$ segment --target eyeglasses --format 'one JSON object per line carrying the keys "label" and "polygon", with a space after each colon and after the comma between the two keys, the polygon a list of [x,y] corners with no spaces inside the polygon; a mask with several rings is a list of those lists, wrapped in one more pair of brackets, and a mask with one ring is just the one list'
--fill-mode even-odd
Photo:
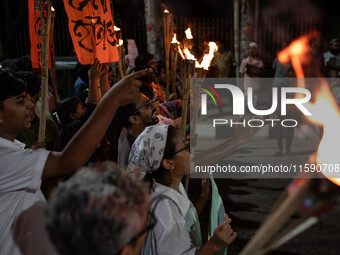
{"label": "eyeglasses", "polygon": [[150,212],[147,219],[146,223],[146,227],[141,231],[134,236],[127,244],[135,244],[140,237],[144,234],[152,230],[154,227],[156,223],[156,219],[153,213],[151,212]]}
{"label": "eyeglasses", "polygon": [[187,150],[189,153],[190,149],[190,145],[191,144],[187,143],[184,148],[181,149],[173,153],[173,156],[176,155],[176,154],[181,152],[182,151]]}
{"label": "eyeglasses", "polygon": [[137,108],[136,108],[135,112],[136,112],[144,107],[148,107],[150,105],[151,107],[152,102],[149,98],[146,103],[141,106]]}

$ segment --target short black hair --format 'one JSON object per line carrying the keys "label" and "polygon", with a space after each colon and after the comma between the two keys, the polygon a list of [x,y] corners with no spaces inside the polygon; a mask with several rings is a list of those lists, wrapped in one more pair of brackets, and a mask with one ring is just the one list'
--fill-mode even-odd
{"label": "short black hair", "polygon": [[119,107],[116,112],[115,117],[116,118],[120,121],[121,125],[126,128],[130,128],[131,126],[131,124],[129,120],[129,117],[136,114],[136,104],[134,103],[129,103],[129,104],[122,106]]}
{"label": "short black hair", "polygon": [[78,97],[73,97],[65,99],[59,103],[57,107],[57,111],[60,121],[61,125],[65,125],[69,123],[71,123],[74,121],[69,117],[70,113],[75,113],[77,109],[77,105],[82,102],[81,101]]}
{"label": "short black hair", "polygon": [[8,98],[12,97],[17,96],[26,91],[26,84],[20,79],[19,79],[13,75],[9,69],[5,68],[6,69],[0,69],[0,109],[3,109],[3,102]]}
{"label": "short black hair", "polygon": [[143,83],[141,87],[139,89],[140,93],[144,94],[147,97],[152,100],[154,96],[154,90],[151,83]]}
{"label": "short black hair", "polygon": [[29,71],[19,71],[14,74],[17,78],[18,78],[22,80],[26,83],[27,89],[26,88],[27,93],[31,95],[31,97],[40,93],[41,88],[41,84],[40,80],[33,72]]}
{"label": "short black hair", "polygon": [[165,63],[162,61],[158,61],[156,62],[157,66],[157,74],[159,75],[161,73],[162,69],[163,69],[167,68],[165,67]]}
{"label": "short black hair", "polygon": [[32,66],[31,57],[28,55],[20,57],[15,63],[14,62],[13,69],[16,71],[30,71],[32,70]]}
{"label": "short black hair", "polygon": [[92,65],[80,65],[78,71],[77,69],[77,73],[76,76],[81,78],[81,80],[87,84],[89,84],[88,71],[91,69]]}
{"label": "short black hair", "polygon": [[[137,70],[141,70],[146,68],[149,61],[153,59],[154,59],[154,58],[153,54],[147,53],[143,53],[145,54],[141,54],[136,58],[134,64],[135,62],[135,69]],[[142,68],[142,69],[139,68],[143,67]]]}

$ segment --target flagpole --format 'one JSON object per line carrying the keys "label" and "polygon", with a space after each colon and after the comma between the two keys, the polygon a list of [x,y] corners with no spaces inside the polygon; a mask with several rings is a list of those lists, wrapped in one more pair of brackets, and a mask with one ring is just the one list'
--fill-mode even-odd
{"label": "flagpole", "polygon": [[46,119],[47,109],[47,102],[48,80],[48,66],[49,46],[48,48],[49,42],[49,36],[51,21],[51,0],[47,0],[47,8],[46,12],[47,14],[46,23],[46,27],[45,24],[43,6],[43,0],[40,0],[40,8],[41,30],[41,39],[42,49],[41,53],[42,79],[41,103],[41,107],[39,125],[38,142],[44,142],[45,140]]}

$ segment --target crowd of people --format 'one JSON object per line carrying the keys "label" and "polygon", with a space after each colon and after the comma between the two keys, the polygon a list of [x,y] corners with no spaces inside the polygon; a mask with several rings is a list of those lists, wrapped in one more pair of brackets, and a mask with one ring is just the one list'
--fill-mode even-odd
{"label": "crowd of people", "polygon": [[[220,199],[216,185],[211,175],[202,179],[200,197],[195,201],[191,201],[182,183],[183,177],[190,173],[190,140],[193,136],[188,128],[185,136],[180,130],[182,122],[180,115],[182,103],[181,86],[165,100],[165,68],[162,62],[155,62],[152,53],[138,55],[134,62],[135,66],[123,77],[118,78],[110,64],[100,62],[96,59],[92,65],[79,67],[74,86],[74,96],[56,103],[53,94],[49,92],[49,112],[46,123],[45,142],[38,142],[40,99],[40,72],[31,68],[29,57],[21,58],[13,66],[0,69],[0,214],[0,254],[138,254],[226,254],[226,249],[238,236],[230,225],[231,220],[225,212],[223,205],[210,211],[218,220],[210,223],[209,239],[203,238],[198,215],[215,199]],[[314,67],[329,78],[340,77],[340,39],[330,40],[330,51],[320,54],[320,42],[316,39],[310,42],[310,53]],[[260,84],[258,79],[264,75],[264,63],[257,54],[258,44],[251,42],[248,48],[249,55],[241,62],[239,71],[243,80],[242,89],[253,88],[253,103],[257,104]],[[235,77],[236,64],[232,52],[224,48],[223,42],[218,42],[218,49],[213,60],[211,76],[219,78]],[[238,146],[251,138],[259,129],[244,128],[210,151],[208,162],[224,158]],[[276,58],[273,64],[275,71],[273,87],[292,86],[283,79],[295,76],[291,64],[282,65]],[[286,152],[289,153],[294,133],[285,134],[282,130],[278,139],[278,156],[282,154],[282,139],[286,136]],[[335,95],[339,99],[340,84],[335,78],[331,88]],[[201,151],[201,159],[208,156]],[[219,154],[210,154],[219,149]]]}

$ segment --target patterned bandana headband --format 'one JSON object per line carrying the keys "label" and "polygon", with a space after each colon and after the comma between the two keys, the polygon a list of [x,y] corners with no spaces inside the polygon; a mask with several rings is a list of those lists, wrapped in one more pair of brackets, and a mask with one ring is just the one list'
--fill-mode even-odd
{"label": "patterned bandana headband", "polygon": [[146,128],[137,138],[133,144],[129,155],[129,159],[128,170],[139,167],[143,177],[148,173],[158,170],[161,164],[163,158],[166,145],[167,138],[169,125],[154,125]]}

